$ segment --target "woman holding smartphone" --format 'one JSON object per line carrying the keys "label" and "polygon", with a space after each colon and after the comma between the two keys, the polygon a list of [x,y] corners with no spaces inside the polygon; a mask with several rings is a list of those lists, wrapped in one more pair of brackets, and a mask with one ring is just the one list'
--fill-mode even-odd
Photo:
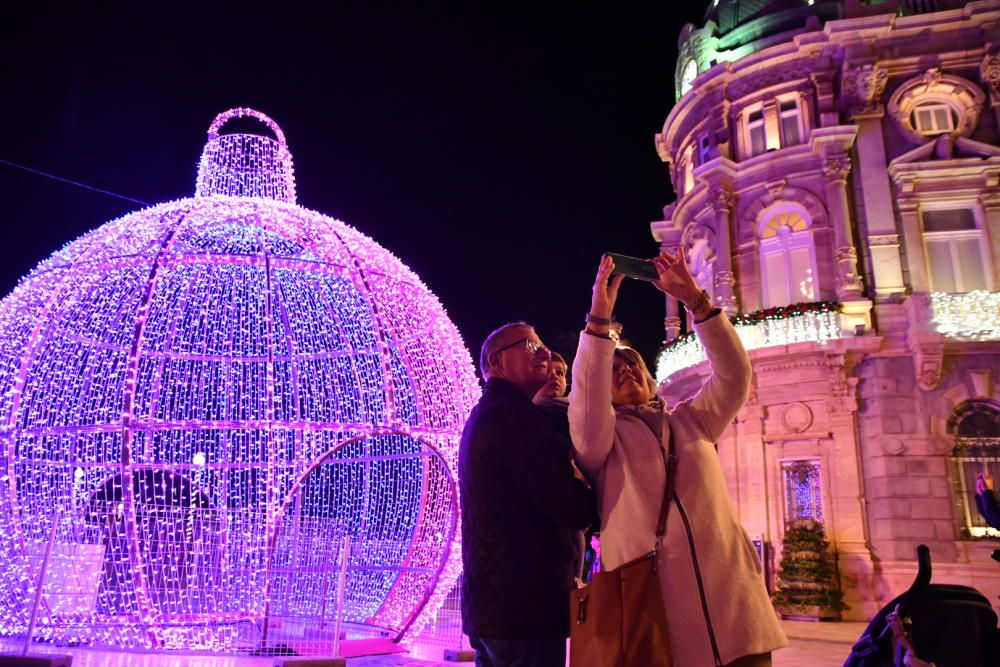
{"label": "woman holding smartphone", "polygon": [[732,506],[714,445],[745,402],[751,377],[750,361],[733,327],[695,283],[681,252],[676,256],[666,253],[652,260],[659,277],[652,284],[686,305],[711,366],[711,375],[695,397],[668,410],[655,397],[656,386],[639,354],[628,348],[618,348],[610,333],[611,316],[623,275],[613,275],[614,259],[603,257],[593,286],[592,305],[573,366],[574,385],[570,394],[569,420],[576,461],[596,490],[601,518],[602,569],[609,570],[651,551],[666,478],[662,446],[672,437],[677,458],[674,493],[657,570],[667,616],[667,630],[675,666],[770,666],[772,651],[787,644],[765,588],[760,561]]}

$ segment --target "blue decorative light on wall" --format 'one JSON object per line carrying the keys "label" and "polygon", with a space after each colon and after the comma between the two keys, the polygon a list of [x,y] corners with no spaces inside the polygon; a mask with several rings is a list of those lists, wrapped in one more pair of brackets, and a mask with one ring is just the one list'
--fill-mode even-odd
{"label": "blue decorative light on wall", "polygon": [[[468,351],[442,306],[417,276],[386,250],[343,222],[296,206],[292,161],[281,128],[260,112],[237,108],[215,118],[200,164],[196,196],[155,206],[109,222],[43,260],[0,305],[0,635],[24,636],[46,546],[52,544],[34,637],[106,645],[236,651],[325,627],[337,612],[337,565],[344,536],[353,539],[343,613],[346,621],[401,639],[418,631],[450,591],[460,567],[455,466],[460,431],[479,391]],[[221,133],[222,125],[236,117],[256,118],[274,135]]]}
{"label": "blue decorative light on wall", "polygon": [[823,514],[822,491],[820,472],[820,462],[813,460],[796,460],[783,462],[782,466],[785,489],[785,521],[790,524],[795,521],[803,519],[811,519],[823,524],[824,519]]}

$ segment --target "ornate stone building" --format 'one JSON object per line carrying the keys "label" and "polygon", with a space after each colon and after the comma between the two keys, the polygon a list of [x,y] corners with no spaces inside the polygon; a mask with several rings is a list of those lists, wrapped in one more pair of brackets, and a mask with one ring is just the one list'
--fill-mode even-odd
{"label": "ornate stone building", "polygon": [[[684,248],[700,283],[737,323],[751,355],[756,377],[750,399],[718,447],[742,522],[758,540],[772,586],[786,523],[809,516],[822,521],[834,546],[851,619],[865,619],[909,585],[915,573],[915,546],[927,543],[934,559],[935,581],[974,585],[998,605],[1000,566],[988,556],[1000,543],[978,516],[974,504],[975,473],[989,469],[1000,479],[1000,2],[859,2],[714,0],[703,27],[684,27],[676,73],[677,99],[655,146],[668,167],[678,197],[651,226],[654,238],[666,249]],[[684,329],[679,304],[667,299],[665,324],[667,345],[657,360],[661,392],[672,401],[691,395],[707,371],[701,347]]]}

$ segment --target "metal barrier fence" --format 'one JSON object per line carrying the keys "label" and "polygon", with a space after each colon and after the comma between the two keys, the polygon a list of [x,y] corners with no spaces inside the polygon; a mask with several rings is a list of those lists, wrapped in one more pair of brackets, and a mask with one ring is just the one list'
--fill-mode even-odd
{"label": "metal barrier fence", "polygon": [[422,632],[413,643],[411,651],[412,655],[417,658],[439,660],[445,651],[460,651],[470,649],[468,638],[462,631],[461,602],[462,575],[456,580],[455,585],[449,593],[435,615],[424,627]]}
{"label": "metal barrier fence", "polygon": [[[94,508],[81,520],[66,516],[54,518],[46,539],[24,539],[19,571],[10,574],[17,585],[3,594],[27,602],[7,609],[27,609],[29,613],[2,618],[3,636],[69,646],[149,647],[275,655],[335,655],[339,639],[398,639],[400,630],[373,624],[398,595],[430,594],[439,579],[440,542],[388,540],[368,532],[351,532],[340,522],[321,517],[299,516],[276,532],[271,550],[252,546],[265,544],[266,517],[222,516],[218,510],[194,507],[162,507],[138,516],[134,523],[123,521],[119,505]],[[427,656],[440,659],[442,650],[462,647],[458,584],[449,591],[441,608],[408,643]]]}

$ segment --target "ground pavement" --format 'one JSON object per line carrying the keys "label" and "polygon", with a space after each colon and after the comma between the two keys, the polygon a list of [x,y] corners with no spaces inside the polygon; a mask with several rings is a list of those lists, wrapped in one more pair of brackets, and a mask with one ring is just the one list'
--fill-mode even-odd
{"label": "ground pavement", "polygon": [[[783,621],[783,625],[792,645],[775,654],[774,667],[841,667],[852,646],[866,626],[862,623],[818,623]],[[238,656],[230,657],[195,655],[108,652],[84,649],[61,650],[45,647],[44,652],[68,652],[74,655],[73,667],[270,667],[274,659]],[[456,663],[436,662],[416,659],[401,655],[392,655],[349,659],[349,667],[455,667]],[[13,648],[5,642],[0,651],[9,651]]]}

